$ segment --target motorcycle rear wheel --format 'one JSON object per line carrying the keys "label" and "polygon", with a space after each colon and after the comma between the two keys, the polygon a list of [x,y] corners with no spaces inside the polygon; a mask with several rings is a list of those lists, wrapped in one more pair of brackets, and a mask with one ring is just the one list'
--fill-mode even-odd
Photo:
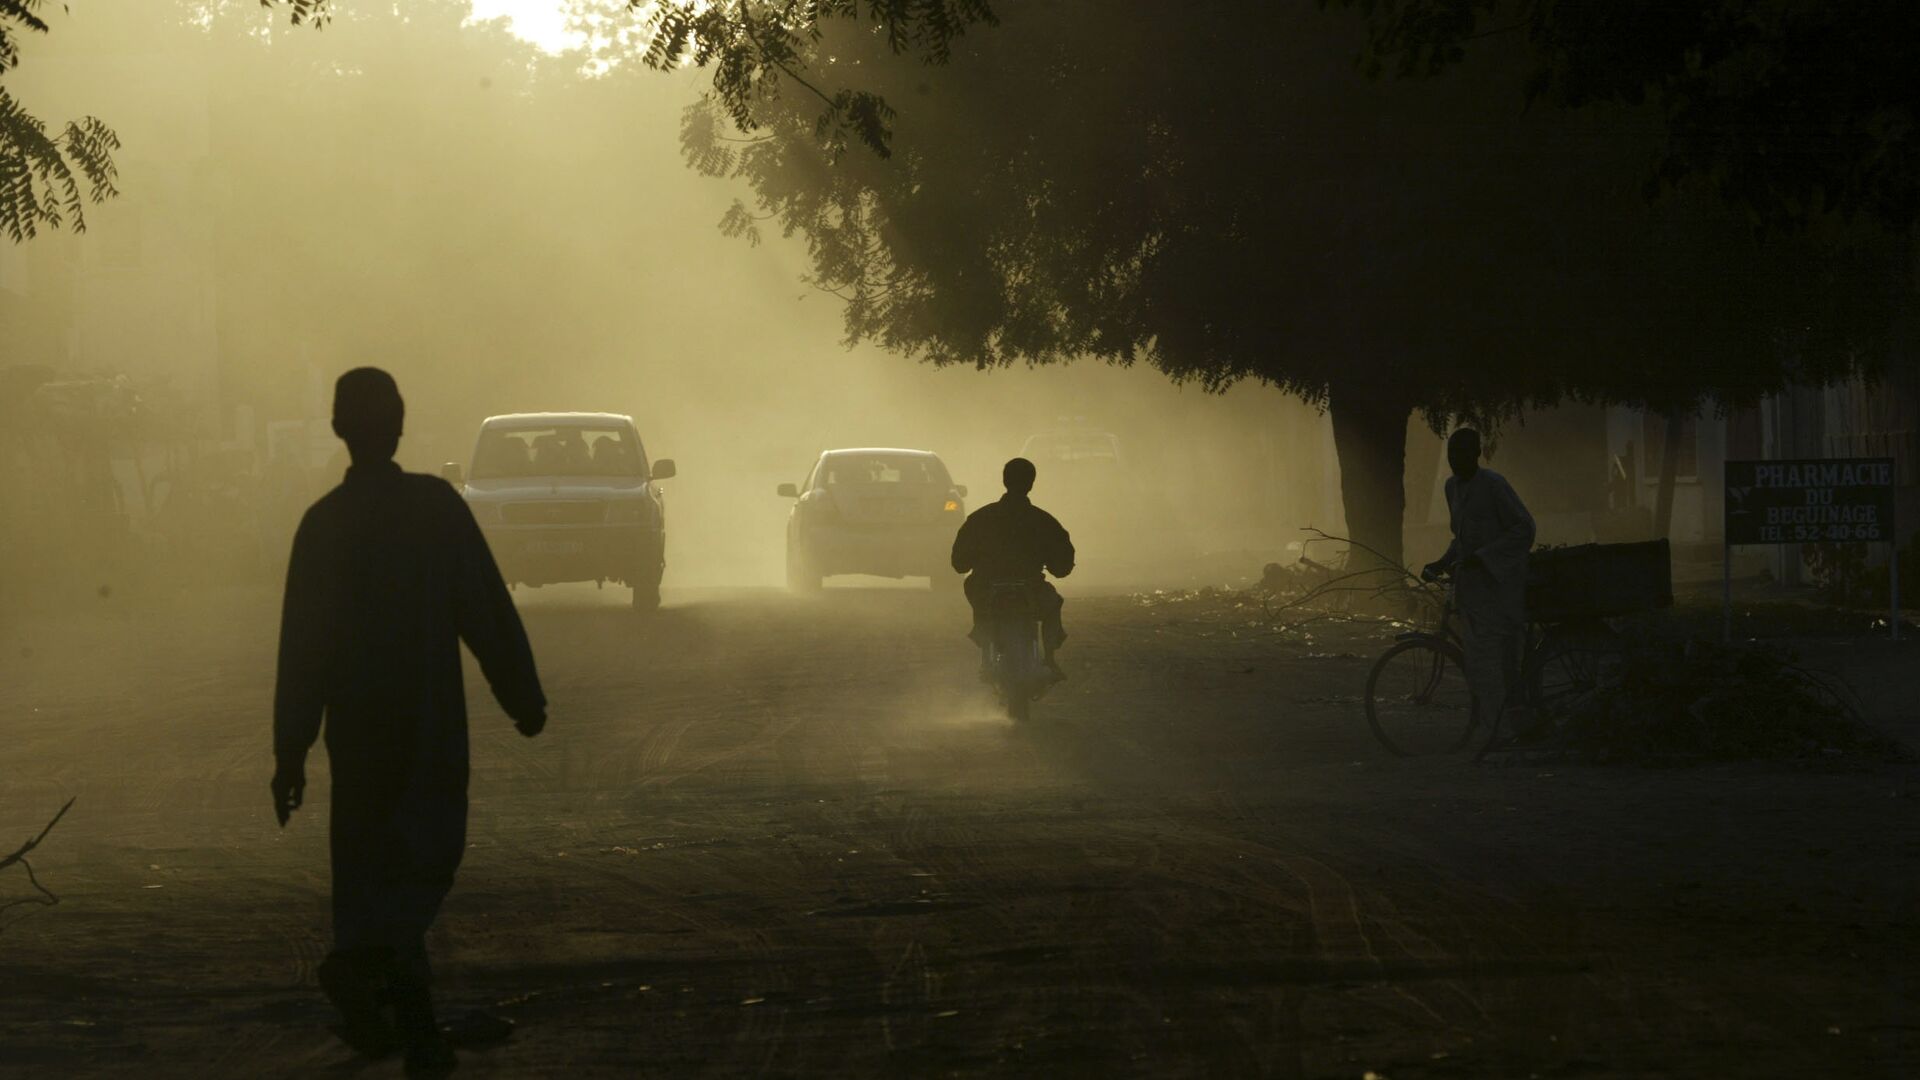
{"label": "motorcycle rear wheel", "polygon": [[1005,693],[1007,711],[1010,718],[1015,724],[1024,724],[1030,721],[1032,696],[1026,688],[1020,688],[1009,688]]}

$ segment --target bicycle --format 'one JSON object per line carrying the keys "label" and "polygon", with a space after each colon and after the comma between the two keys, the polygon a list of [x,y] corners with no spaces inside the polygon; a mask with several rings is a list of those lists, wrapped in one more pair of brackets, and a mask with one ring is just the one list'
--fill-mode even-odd
{"label": "bicycle", "polygon": [[1378,740],[1397,757],[1461,752],[1485,729],[1476,760],[1495,750],[1549,746],[1558,721],[1602,684],[1625,650],[1612,626],[1599,617],[1528,621],[1520,673],[1521,707],[1532,711],[1525,741],[1500,742],[1502,717],[1485,717],[1467,680],[1463,640],[1455,627],[1455,598],[1451,580],[1437,582],[1444,588],[1436,629],[1403,632],[1369,671],[1364,701],[1369,726]]}

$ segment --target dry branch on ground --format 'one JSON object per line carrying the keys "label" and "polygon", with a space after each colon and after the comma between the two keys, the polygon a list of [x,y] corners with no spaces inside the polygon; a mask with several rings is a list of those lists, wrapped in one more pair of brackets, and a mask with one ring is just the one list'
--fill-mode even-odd
{"label": "dry branch on ground", "polygon": [[59,903],[59,897],[39,882],[26,856],[37,848],[74,803],[76,797],[68,800],[40,832],[12,853],[0,858],[0,871],[18,863],[27,875],[29,882],[40,895],[0,903],[0,913],[20,905],[52,906]]}

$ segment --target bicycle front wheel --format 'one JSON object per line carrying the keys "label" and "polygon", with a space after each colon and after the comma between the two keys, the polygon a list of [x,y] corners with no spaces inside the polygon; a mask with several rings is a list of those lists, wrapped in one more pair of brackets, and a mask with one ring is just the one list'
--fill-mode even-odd
{"label": "bicycle front wheel", "polygon": [[1416,638],[1399,642],[1378,659],[1368,677],[1365,701],[1366,716],[1373,733],[1388,750],[1401,757],[1457,752],[1467,745],[1475,728],[1475,702],[1466,677],[1462,654],[1453,645],[1436,639]]}

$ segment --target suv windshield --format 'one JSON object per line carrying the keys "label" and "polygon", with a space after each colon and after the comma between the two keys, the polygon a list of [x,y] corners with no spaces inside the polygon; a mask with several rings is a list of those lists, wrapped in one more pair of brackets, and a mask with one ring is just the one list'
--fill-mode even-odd
{"label": "suv windshield", "polygon": [[635,477],[643,476],[642,456],[636,439],[624,428],[562,425],[543,427],[488,428],[482,431],[476,451],[472,475],[475,479],[572,476]]}
{"label": "suv windshield", "polygon": [[949,479],[943,465],[937,459],[920,456],[865,454],[837,454],[828,457],[823,466],[822,481],[825,485],[860,484],[914,484],[948,486]]}
{"label": "suv windshield", "polygon": [[1117,464],[1119,456],[1116,441],[1110,436],[1090,435],[1040,435],[1029,438],[1022,456],[1039,461],[1058,463],[1073,463],[1090,462],[1104,464]]}

